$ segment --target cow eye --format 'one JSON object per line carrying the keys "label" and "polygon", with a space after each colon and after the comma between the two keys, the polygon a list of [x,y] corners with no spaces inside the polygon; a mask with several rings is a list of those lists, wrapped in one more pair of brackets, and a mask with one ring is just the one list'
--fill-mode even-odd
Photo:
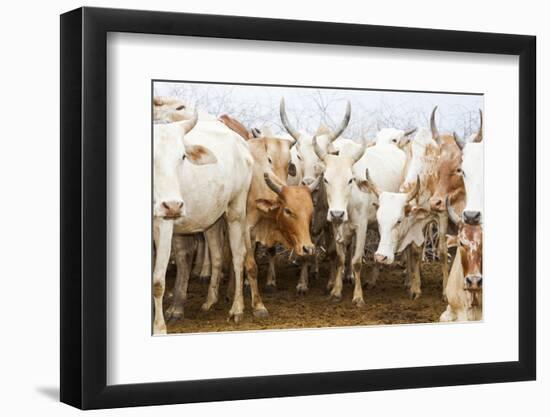
{"label": "cow eye", "polygon": [[176,109],[177,111],[185,109],[185,105],[181,105],[180,107],[179,105]]}
{"label": "cow eye", "polygon": [[353,182],[353,178],[351,178],[348,182],[348,184],[351,184]]}
{"label": "cow eye", "polygon": [[284,209],[284,213],[287,215],[291,215],[292,213],[290,209],[286,207]]}
{"label": "cow eye", "polygon": [[299,155],[297,155],[297,158],[301,161],[302,161],[302,157]]}
{"label": "cow eye", "polygon": [[323,179],[324,183],[328,184],[328,182],[326,178],[324,176]]}
{"label": "cow eye", "polygon": [[402,223],[402,219],[398,219],[396,223],[397,224],[401,224]]}
{"label": "cow eye", "polygon": [[397,139],[392,139],[393,144],[394,143],[397,143]]}
{"label": "cow eye", "polygon": [[271,157],[268,156],[268,161],[271,165],[272,164],[272,160]]}
{"label": "cow eye", "polygon": [[457,168],[456,173],[460,175],[463,173],[462,169],[461,168]]}
{"label": "cow eye", "polygon": [[182,159],[183,160],[185,160],[186,156],[187,155],[183,154]]}

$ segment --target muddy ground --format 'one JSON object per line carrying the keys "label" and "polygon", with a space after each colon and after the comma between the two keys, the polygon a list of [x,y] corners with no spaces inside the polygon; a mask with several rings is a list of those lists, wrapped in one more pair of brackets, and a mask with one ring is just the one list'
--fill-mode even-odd
{"label": "muddy ground", "polygon": [[[201,283],[196,277],[190,280],[184,318],[176,323],[167,323],[169,333],[184,333],[296,328],[340,327],[345,326],[386,324],[419,323],[437,322],[446,306],[441,299],[441,275],[439,263],[422,263],[422,296],[416,300],[411,300],[403,284],[404,271],[398,267],[381,267],[377,285],[371,289],[364,288],[365,308],[357,308],[351,303],[353,287],[351,284],[344,284],[343,299],[339,304],[332,304],[328,299],[325,290],[328,274],[328,263],[321,265],[319,279],[310,278],[309,293],[305,295],[297,295],[295,289],[299,274],[299,267],[280,260],[277,266],[277,292],[269,293],[264,290],[266,271],[266,265],[261,265],[259,275],[261,292],[264,303],[269,312],[269,317],[264,319],[255,318],[252,314],[249,293],[245,292],[245,312],[243,320],[239,324],[226,320],[232,303],[225,298],[227,283],[221,284],[220,301],[208,312],[203,312],[200,307],[206,298],[208,283]],[[174,281],[175,271],[172,267],[167,273],[167,296],[165,300],[166,309]],[[370,272],[370,264],[366,270]]]}

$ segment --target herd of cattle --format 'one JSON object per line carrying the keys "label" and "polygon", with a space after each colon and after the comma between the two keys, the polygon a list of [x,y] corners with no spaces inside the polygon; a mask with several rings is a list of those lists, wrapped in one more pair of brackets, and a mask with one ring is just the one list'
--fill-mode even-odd
{"label": "herd of cattle", "polygon": [[[276,287],[275,246],[282,246],[300,258],[301,269],[295,290],[300,294],[307,294],[309,270],[318,270],[319,247],[330,261],[330,272],[326,286],[331,302],[341,302],[343,283],[347,278],[353,285],[353,303],[359,308],[365,305],[361,275],[368,227],[377,227],[380,238],[373,260],[381,264],[393,264],[397,254],[405,254],[407,267],[405,285],[414,300],[422,295],[420,266],[424,246],[426,224],[438,222],[438,257],[441,265],[443,294],[448,306],[441,316],[440,321],[481,320],[482,301],[483,144],[481,110],[479,132],[466,139],[455,134],[439,132],[435,122],[436,106],[431,114],[429,127],[420,127],[406,131],[393,128],[382,128],[372,140],[356,141],[342,137],[351,119],[351,106],[348,101],[343,120],[334,132],[322,125],[315,133],[298,132],[290,123],[283,98],[280,104],[280,119],[288,134],[273,134],[269,129],[248,128],[226,114],[218,118],[189,107],[179,99],[156,96],[153,101],[154,181],[153,230],[155,249],[153,279],[154,316],[153,330],[156,335],[166,333],[166,320],[182,319],[191,269],[208,268],[210,282],[203,310],[209,310],[218,300],[222,269],[229,264],[229,284],[233,299],[228,315],[238,323],[244,313],[243,287],[246,279],[250,288],[252,312],[257,318],[269,315],[259,290],[256,248],[258,243],[266,247],[269,260],[266,287]],[[171,254],[175,257],[177,271],[172,300],[164,312],[165,277]],[[449,271],[449,247],[458,247]],[[372,285],[378,274],[375,270],[365,278]]]}

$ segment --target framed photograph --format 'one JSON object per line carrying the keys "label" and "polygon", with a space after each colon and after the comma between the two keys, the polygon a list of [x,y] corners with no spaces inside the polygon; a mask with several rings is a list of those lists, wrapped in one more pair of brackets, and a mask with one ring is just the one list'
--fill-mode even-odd
{"label": "framed photograph", "polygon": [[61,15],[61,402],[88,409],[534,380],[536,376],[536,149],[535,36],[112,9],[82,8]]}

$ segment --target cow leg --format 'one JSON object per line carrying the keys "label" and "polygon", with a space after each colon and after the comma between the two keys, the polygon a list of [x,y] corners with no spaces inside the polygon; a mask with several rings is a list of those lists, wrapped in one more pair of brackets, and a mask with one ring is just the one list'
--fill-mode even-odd
{"label": "cow leg", "polygon": [[200,282],[204,283],[208,283],[211,278],[212,270],[212,265],[208,240],[205,233],[204,254],[199,277]]}
{"label": "cow leg", "polygon": [[204,237],[205,236],[201,233],[195,236],[197,242],[196,247],[196,254],[193,263],[193,268],[191,274],[193,278],[200,277],[201,270],[203,265],[204,255],[204,251],[206,243]]}
{"label": "cow leg", "polygon": [[351,242],[346,251],[346,269],[344,278],[344,282],[348,284],[353,284],[355,279],[355,273],[353,269],[353,255],[355,251],[355,235]]}
{"label": "cow leg", "polygon": [[275,292],[277,287],[276,282],[275,263],[276,249],[275,247],[271,247],[267,249],[268,263],[268,267],[267,278],[265,288],[266,292]]}
{"label": "cow leg", "polygon": [[337,264],[336,271],[333,285],[330,294],[329,298],[331,301],[336,303],[341,301],[342,297],[343,277],[345,268],[346,252],[346,245],[342,243],[336,243],[336,250],[337,258],[336,256]]}
{"label": "cow leg", "polygon": [[296,293],[299,295],[303,295],[307,294],[308,290],[309,267],[311,263],[314,259],[307,258],[303,260],[300,271],[300,276],[298,282],[296,286]]}
{"label": "cow leg", "polygon": [[366,280],[365,284],[367,289],[371,289],[375,287],[379,276],[379,267],[375,264],[371,267],[370,273],[367,273]]}
{"label": "cow leg", "polygon": [[411,253],[412,249],[410,244],[405,250],[406,264],[406,270],[403,281],[403,286],[404,284],[405,288],[410,289],[411,285],[411,277],[413,273],[413,256]]}
{"label": "cow leg", "polygon": [[256,250],[255,249],[255,243],[253,248],[251,244],[248,244],[250,249],[247,251],[245,263],[246,270],[246,274],[249,282],[251,295],[251,304],[253,311],[254,316],[260,318],[264,318],[269,315],[268,311],[264,305],[259,291],[258,278],[258,269],[255,257]]}
{"label": "cow leg", "polygon": [[153,273],[153,285],[154,311],[153,334],[166,334],[167,332],[163,309],[163,298],[165,290],[165,276],[170,256],[172,235],[173,231],[173,221],[155,220],[153,227],[154,240],[156,251],[155,261]]}
{"label": "cow leg", "polygon": [[438,245],[439,259],[442,271],[442,295],[444,302],[446,299],[446,294],[445,292],[448,280],[449,273],[448,262],[448,250],[447,245],[446,238],[448,227],[448,217],[445,213],[439,215],[439,236]]}
{"label": "cow leg", "polygon": [[175,321],[183,318],[184,314],[184,304],[187,297],[187,291],[190,273],[193,257],[196,247],[196,241],[195,236],[190,236],[174,235],[172,241],[172,247],[175,256],[177,267],[177,271],[172,301],[165,314],[165,319],[171,321]]}
{"label": "cow leg", "polygon": [[233,302],[232,306],[229,312],[229,318],[234,320],[237,324],[242,319],[244,311],[243,284],[243,269],[246,253],[251,250],[249,231],[246,222],[246,206],[247,190],[229,204],[227,215],[228,233],[235,276],[235,288]]}
{"label": "cow leg", "polygon": [[367,224],[360,224],[355,230],[355,242],[353,254],[351,258],[351,264],[354,276],[354,289],[352,302],[358,307],[366,306],[363,297],[363,291],[361,281],[361,273],[364,249],[366,240]]}
{"label": "cow leg", "polygon": [[420,273],[421,259],[423,250],[423,246],[418,246],[414,243],[411,243],[409,253],[411,261],[411,272],[409,293],[412,300],[419,298],[421,294],[421,280]]}
{"label": "cow leg", "polygon": [[219,287],[219,283],[221,276],[223,256],[223,225],[224,219],[221,218],[205,232],[205,236],[211,267],[211,275],[207,298],[200,308],[204,311],[208,311],[218,301]]}

